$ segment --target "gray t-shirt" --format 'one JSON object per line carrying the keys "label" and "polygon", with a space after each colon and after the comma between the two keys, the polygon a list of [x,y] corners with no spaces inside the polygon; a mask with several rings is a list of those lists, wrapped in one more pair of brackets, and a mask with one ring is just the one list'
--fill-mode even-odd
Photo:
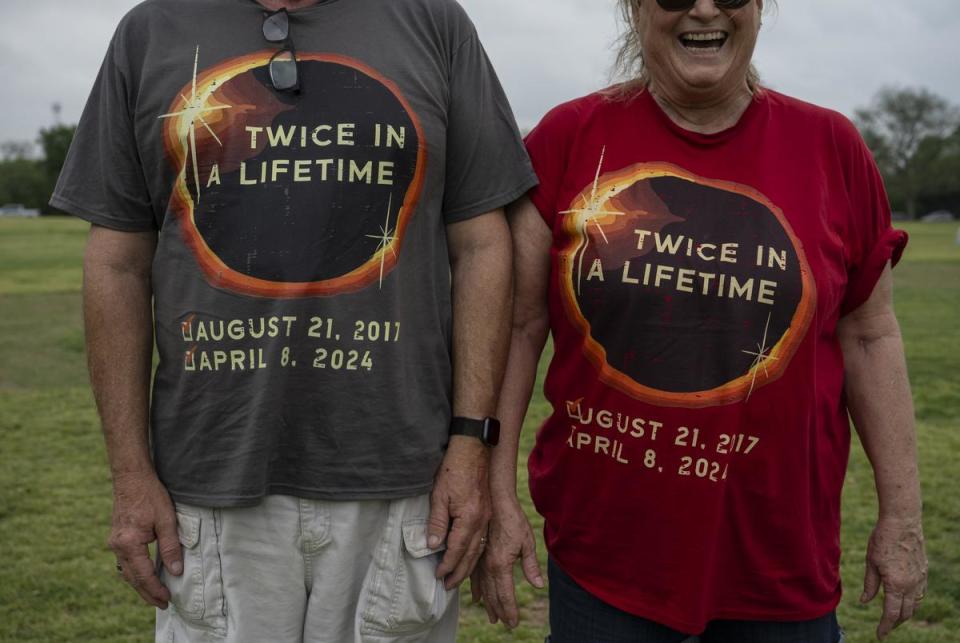
{"label": "gray t-shirt", "polygon": [[290,35],[299,60],[300,93],[277,92],[271,84],[267,63],[284,45],[266,42],[260,29],[266,11],[253,0],[147,0],[123,19],[109,48],[51,203],[98,225],[125,231],[160,231],[153,271],[156,341],[160,355],[151,404],[151,438],[156,469],[175,500],[214,506],[250,505],[269,492],[334,499],[394,498],[427,492],[442,456],[451,412],[451,299],[445,227],[512,202],[536,183],[506,99],[469,19],[454,0],[330,0],[290,14]]}

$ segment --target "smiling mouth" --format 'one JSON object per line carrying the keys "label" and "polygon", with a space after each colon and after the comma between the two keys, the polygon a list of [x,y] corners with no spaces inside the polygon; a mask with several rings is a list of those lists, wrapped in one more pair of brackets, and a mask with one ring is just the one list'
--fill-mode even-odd
{"label": "smiling mouth", "polygon": [[683,47],[689,51],[693,51],[707,53],[715,53],[720,51],[728,38],[728,34],[722,31],[715,31],[712,32],[685,33],[679,36],[678,40]]}

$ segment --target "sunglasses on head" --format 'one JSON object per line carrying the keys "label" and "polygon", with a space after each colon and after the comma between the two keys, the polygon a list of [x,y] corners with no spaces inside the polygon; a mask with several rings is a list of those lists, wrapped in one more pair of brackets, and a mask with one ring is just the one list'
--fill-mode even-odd
{"label": "sunglasses on head", "polygon": [[285,91],[298,92],[300,88],[296,53],[290,31],[289,18],[285,8],[271,13],[265,13],[262,28],[262,33],[267,42],[283,44],[282,48],[270,59],[268,67],[271,84],[276,91]]}
{"label": "sunglasses on head", "polygon": [[[661,9],[674,12],[684,11],[688,11],[693,8],[697,0],[656,0]],[[713,0],[717,8],[722,9],[739,9],[747,4],[752,0]]]}

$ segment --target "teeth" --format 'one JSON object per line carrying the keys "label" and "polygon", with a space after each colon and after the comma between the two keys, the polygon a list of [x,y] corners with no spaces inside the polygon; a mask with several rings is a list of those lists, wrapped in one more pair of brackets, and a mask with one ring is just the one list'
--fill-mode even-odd
{"label": "teeth", "polygon": [[721,31],[716,32],[702,33],[692,33],[684,34],[680,37],[684,40],[697,41],[719,40],[726,37],[725,33]]}

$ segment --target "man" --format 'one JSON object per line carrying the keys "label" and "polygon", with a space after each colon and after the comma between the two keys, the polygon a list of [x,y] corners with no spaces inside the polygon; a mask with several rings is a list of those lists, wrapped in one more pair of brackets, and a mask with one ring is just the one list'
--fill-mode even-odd
{"label": "man", "polygon": [[[500,208],[536,184],[508,106],[469,20],[453,0],[148,0],[123,19],[113,39],[51,203],[92,223],[85,260],[84,307],[90,370],[113,475],[114,509],[111,543],[120,573],[157,612],[157,640],[299,641],[453,641],[457,614],[455,587],[469,574],[482,549],[489,510],[486,468],[509,325],[510,239]],[[149,393],[153,338],[160,357]],[[155,566],[146,547],[156,539],[159,555]]]}

